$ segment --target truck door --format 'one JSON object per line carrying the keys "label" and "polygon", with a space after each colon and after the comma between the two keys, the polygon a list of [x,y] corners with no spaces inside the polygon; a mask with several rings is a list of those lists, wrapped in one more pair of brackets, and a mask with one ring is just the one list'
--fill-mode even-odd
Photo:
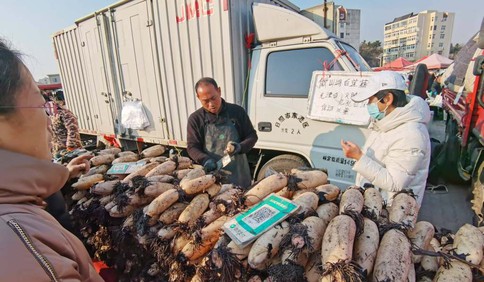
{"label": "truck door", "polygon": [[321,43],[309,48],[296,49],[292,46],[269,48],[262,48],[255,53],[254,60],[260,62],[254,75],[255,99],[251,99],[250,109],[256,109],[250,115],[258,132],[259,139],[257,144],[257,148],[286,152],[292,152],[306,157],[314,167],[328,169],[329,177],[333,183],[343,187],[354,183],[356,175],[352,170],[353,161],[344,157],[342,152],[340,143],[341,139],[350,140],[362,146],[366,135],[364,127],[342,124],[335,122],[322,122],[307,118],[308,110],[308,95],[313,71],[323,69],[323,65],[329,68],[326,74],[330,75],[331,70],[344,70],[343,60],[335,60],[334,52],[329,44]]}
{"label": "truck door", "polygon": [[107,72],[107,54],[105,44],[106,33],[105,31],[104,16],[101,14],[79,23],[79,32],[82,56],[85,69],[85,73],[87,81],[87,90],[90,96],[90,101],[83,101],[92,107],[93,119],[97,126],[98,134],[115,134],[113,112],[112,106],[114,103],[113,93],[109,86]]}
{"label": "truck door", "polygon": [[142,101],[150,122],[150,126],[144,130],[134,131],[129,131],[124,128],[120,134],[122,136],[132,136],[141,137],[148,141],[151,137],[164,139],[166,137],[164,121],[165,117],[163,101],[158,93],[162,93],[156,63],[157,61],[154,42],[154,28],[152,19],[150,19],[148,1],[142,0],[119,6],[115,10],[111,10],[110,16],[112,25],[112,36],[114,43],[111,47],[113,48],[112,52],[116,63],[117,82],[121,95],[123,101],[137,99]]}

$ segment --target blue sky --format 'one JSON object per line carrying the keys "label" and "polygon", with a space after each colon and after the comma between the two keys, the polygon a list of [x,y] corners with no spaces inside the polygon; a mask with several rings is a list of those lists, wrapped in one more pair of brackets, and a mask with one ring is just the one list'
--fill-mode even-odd
{"label": "blue sky", "polygon": [[[0,18],[0,36],[10,41],[16,49],[20,50],[26,55],[25,60],[35,79],[43,78],[48,74],[59,72],[55,59],[51,39],[51,35],[60,30],[73,24],[75,20],[118,1],[112,0],[0,0],[0,7],[2,11]],[[431,9],[456,13],[452,43],[464,43],[479,29],[481,21],[484,15],[484,0],[373,0],[340,0],[335,2],[348,8],[361,9],[362,16],[361,23],[361,39],[371,41],[383,39],[383,25],[397,17],[408,13]],[[290,0],[301,8],[311,7],[324,2],[323,0]],[[185,0],[189,2],[196,0]]]}

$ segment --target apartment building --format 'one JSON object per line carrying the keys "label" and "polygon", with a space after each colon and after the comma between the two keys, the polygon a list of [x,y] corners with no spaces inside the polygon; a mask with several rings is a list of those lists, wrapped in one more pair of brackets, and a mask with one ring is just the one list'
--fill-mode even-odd
{"label": "apartment building", "polygon": [[333,2],[328,2],[326,6],[327,7],[326,16],[326,24],[325,22],[324,3],[301,11],[300,14],[310,19],[329,30],[349,44],[358,49],[360,45],[360,33],[361,11],[357,9],[348,9],[340,5],[338,5]]}
{"label": "apartment building", "polygon": [[446,12],[440,12],[433,10],[426,10],[416,14],[412,13],[396,18],[391,22],[385,24],[384,29],[383,58],[383,64],[387,63],[399,57],[402,57],[411,61],[415,61],[425,56],[437,53],[446,57],[449,56],[454,20],[454,13]]}

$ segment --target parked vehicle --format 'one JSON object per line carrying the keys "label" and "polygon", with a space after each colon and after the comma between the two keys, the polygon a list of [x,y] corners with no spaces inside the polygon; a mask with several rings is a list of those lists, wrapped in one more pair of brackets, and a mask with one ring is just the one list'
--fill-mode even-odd
{"label": "parked vehicle", "polygon": [[[339,140],[355,140],[361,147],[368,132],[365,125],[350,125],[336,121],[326,122],[308,118],[308,95],[312,74],[314,70],[355,72],[372,70],[355,49],[312,21],[299,14],[299,9],[287,0],[244,1],[216,0],[167,1],[127,0],[117,3],[77,20],[74,25],[53,35],[53,40],[68,105],[78,116],[82,134],[117,139],[125,148],[131,148],[138,143],[154,143],[186,148],[186,127],[188,115],[200,107],[194,91],[194,83],[203,76],[213,77],[220,84],[224,100],[244,106],[259,136],[259,141],[249,155],[249,161],[253,166],[254,178],[261,179],[269,168],[280,171],[303,165],[328,169],[330,182],[343,187],[354,183],[355,175],[351,168],[354,161],[343,157]],[[125,129],[120,122],[123,101],[141,100],[151,125],[143,130]]]}
{"label": "parked vehicle", "polygon": [[443,106],[449,116],[447,120],[444,153],[446,157],[446,163],[444,167],[444,174],[449,181],[471,181],[473,193],[473,209],[476,214],[476,223],[483,224],[484,180],[484,101],[483,97],[484,91],[484,18],[479,32],[475,35],[462,49],[457,55],[454,64],[449,67],[443,77],[446,86],[443,90]]}

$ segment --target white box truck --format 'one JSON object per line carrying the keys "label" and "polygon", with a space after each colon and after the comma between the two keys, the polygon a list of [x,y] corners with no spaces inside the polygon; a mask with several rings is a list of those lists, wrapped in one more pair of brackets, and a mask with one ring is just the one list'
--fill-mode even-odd
{"label": "white box truck", "polygon": [[[313,71],[320,70],[323,77],[337,71],[351,72],[370,71],[369,67],[355,49],[312,21],[299,14],[299,8],[286,0],[125,0],[104,8],[76,21],[74,25],[54,34],[53,41],[68,107],[77,114],[83,134],[115,138],[127,148],[141,142],[162,144],[182,148],[186,147],[186,129],[188,116],[200,106],[194,91],[194,83],[203,76],[213,77],[221,86],[223,98],[227,101],[241,105],[246,109],[259,136],[257,144],[248,156],[256,179],[260,179],[269,167],[280,171],[303,165],[327,169],[332,183],[342,187],[354,183],[355,175],[351,168],[353,161],[344,157],[340,145],[340,139],[352,140],[362,146],[368,131],[364,124],[369,120],[366,113],[355,118],[360,121],[349,125],[344,118],[352,104],[348,97],[340,97],[336,106],[322,105],[322,110],[343,118],[329,120],[310,118],[308,112],[311,102],[309,92]],[[151,124],[143,130],[124,129],[120,120],[123,101],[141,100]]]}

